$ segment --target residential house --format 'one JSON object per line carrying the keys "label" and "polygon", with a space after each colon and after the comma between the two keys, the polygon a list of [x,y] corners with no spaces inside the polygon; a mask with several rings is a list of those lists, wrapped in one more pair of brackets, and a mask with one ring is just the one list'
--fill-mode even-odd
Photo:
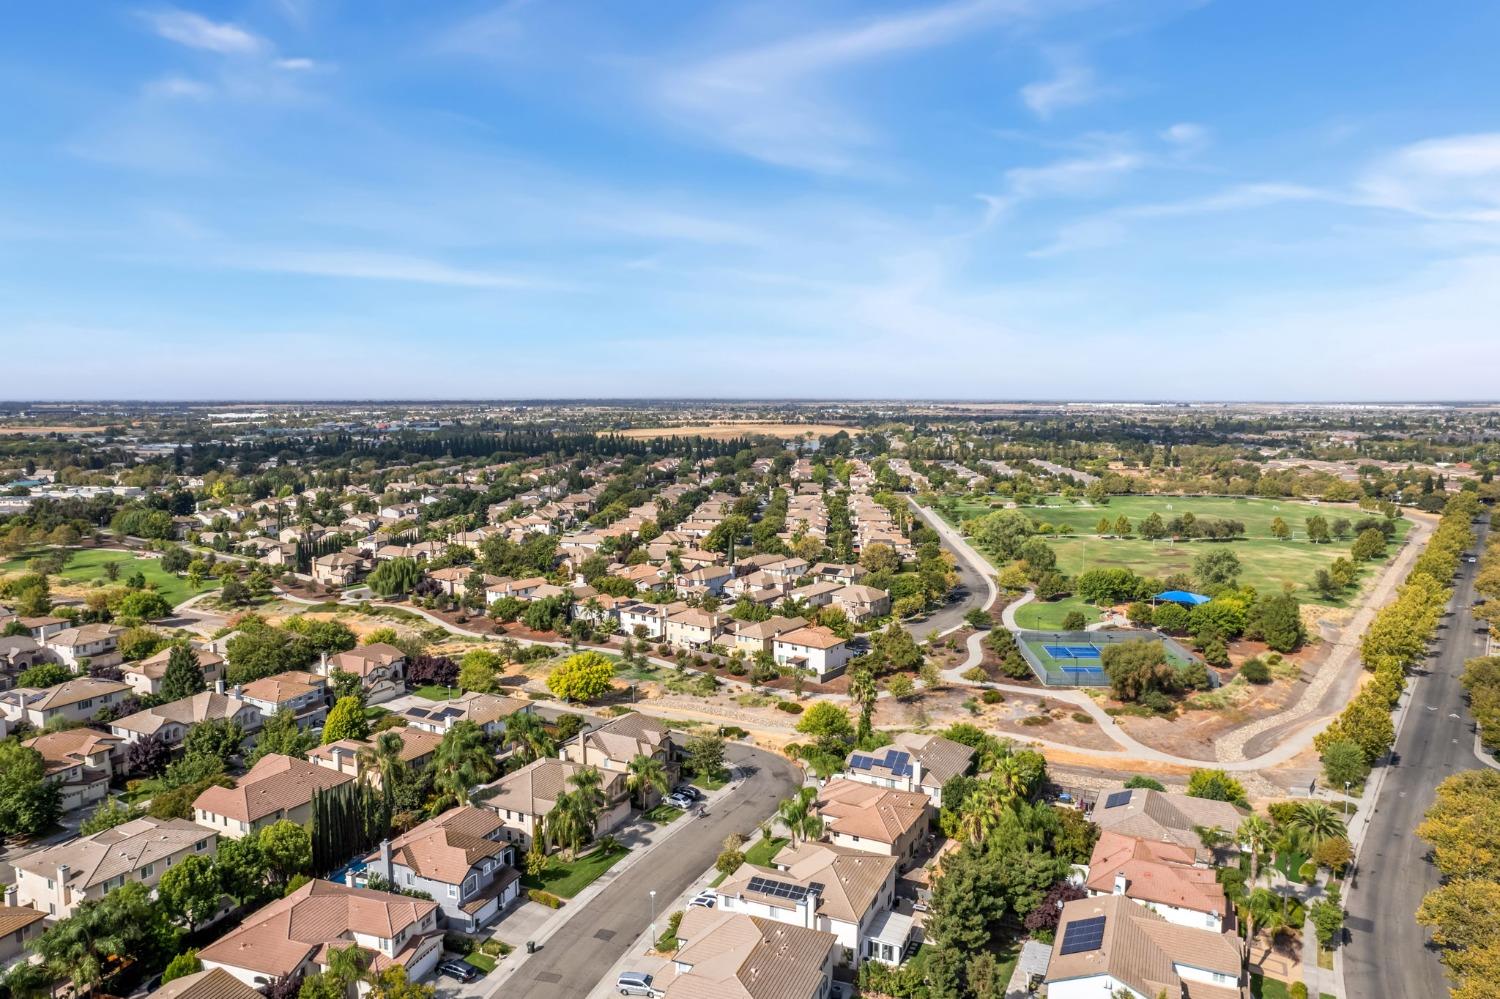
{"label": "residential house", "polygon": [[1063,907],[1045,977],[1048,999],[1096,999],[1107,996],[1128,996],[1132,999],[1156,999],[1160,994],[1206,999],[1242,999],[1242,955],[1232,934],[1178,925],[1121,894],[1073,900]]}
{"label": "residential house", "polygon": [[313,580],[318,583],[331,586],[348,586],[354,584],[359,578],[365,567],[365,560],[355,555],[340,551],[314,558],[311,565]]}
{"label": "residential house", "polygon": [[122,740],[89,727],[79,727],[45,734],[26,740],[25,745],[39,752],[45,763],[46,777],[59,785],[63,812],[69,812],[98,803],[108,794],[109,783],[114,771],[114,760],[120,753]]}
{"label": "residential house", "polygon": [[366,858],[367,867],[401,888],[427,892],[438,904],[447,927],[473,933],[492,922],[516,900],[520,893],[520,875],[516,867],[516,847],[505,838],[506,826],[495,812],[470,805],[454,808],[421,824],[393,840],[384,840],[379,850]]}
{"label": "residential house", "polygon": [[234,696],[255,708],[267,719],[285,709],[295,715],[299,726],[303,728],[320,726],[326,717],[328,693],[326,677],[303,671],[287,671],[268,677],[264,677],[234,688]]}
{"label": "residential house", "polygon": [[687,609],[686,604],[679,602],[667,604],[652,604],[643,602],[625,605],[620,608],[620,618],[621,630],[630,635],[653,640],[662,640],[666,635],[667,620],[673,615]]}
{"label": "residential house", "polygon": [[[172,648],[168,647],[141,661],[125,663],[121,666],[123,681],[130,685],[139,696],[160,694],[162,682],[165,676]],[[206,684],[210,687],[224,678],[225,658],[209,648],[194,645],[192,649]]]}
{"label": "residential house", "polygon": [[676,574],[673,581],[677,596],[684,599],[691,596],[719,596],[723,594],[725,586],[734,576],[733,570],[725,566],[710,565]]}
{"label": "residential house", "polygon": [[638,565],[622,566],[610,569],[608,575],[628,580],[634,584],[638,592],[645,592],[666,587],[671,576],[670,570],[648,563],[643,563]]}
{"label": "residential house", "polygon": [[75,672],[83,671],[83,663],[86,659],[89,664],[103,666],[118,664],[121,660],[117,642],[126,629],[110,624],[95,623],[68,628],[49,636],[43,642],[51,658]]}
{"label": "residential house", "polygon": [[1223,886],[1217,881],[1217,868],[1198,860],[1194,850],[1174,843],[1148,840],[1109,831],[1101,832],[1090,859],[1085,887],[1091,895],[1124,895],[1175,924],[1224,932],[1227,915],[1230,911]]}
{"label": "residential house", "polygon": [[679,946],[668,967],[674,977],[665,981],[667,970],[653,983],[667,999],[829,999],[838,943],[831,933],[742,914],[692,906],[686,910],[677,932]]}
{"label": "residential house", "polygon": [[806,626],[777,636],[773,639],[772,652],[778,665],[809,670],[820,680],[841,674],[853,656],[846,641],[830,629],[822,626]]}
{"label": "residential house", "polygon": [[99,709],[116,705],[130,696],[130,687],[123,682],[97,679],[90,677],[78,677],[46,689],[16,688],[0,694],[0,713],[9,722],[25,721],[41,730],[56,718],[77,723],[87,723]]}
{"label": "residential house", "polygon": [[17,635],[0,637],[0,692],[14,687],[18,675],[33,666],[45,661],[45,653],[39,642],[28,636]]}
{"label": "residential house", "polygon": [[862,585],[847,585],[833,593],[831,599],[831,606],[841,609],[850,621],[861,622],[890,613],[891,601],[887,592],[874,587]]}
{"label": "residential house", "polygon": [[671,615],[666,619],[665,630],[665,639],[676,646],[686,648],[702,648],[714,642],[720,634],[724,617],[717,613],[695,608],[687,608]]}
{"label": "residential house", "polygon": [[[374,736],[368,740],[340,740],[314,748],[307,753],[308,762],[357,778],[364,778],[380,787],[381,775],[377,769],[367,767],[366,762],[373,752]],[[384,730],[397,734],[402,740],[402,747],[397,757],[411,772],[420,771],[431,765],[436,750],[442,736],[413,726]]]}
{"label": "residential house", "polygon": [[149,994],[148,999],[265,999],[258,990],[241,981],[222,968],[212,968],[174,979]]}
{"label": "residential house", "polygon": [[317,673],[330,679],[336,670],[360,676],[367,705],[379,704],[404,694],[406,690],[405,674],[407,665],[405,654],[401,649],[387,643],[372,643],[330,656],[323,655]]}
{"label": "residential house", "polygon": [[96,900],[130,880],[154,888],[167,868],[189,856],[214,857],[218,839],[214,832],[185,819],[162,820],[143,816],[92,835],[80,837],[30,854],[14,862],[18,901],[58,919],[66,918],[84,900]]}
{"label": "residential house", "polygon": [[867,574],[867,570],[857,564],[845,563],[819,562],[812,567],[809,573],[818,581],[836,583],[845,586],[851,585],[856,583]]}
{"label": "residential house", "polygon": [[[546,757],[537,760],[485,786],[477,796],[480,806],[496,813],[506,827],[502,834],[506,841],[515,843],[520,853],[528,852],[543,828],[543,824],[561,796],[572,791],[571,778],[585,768],[569,760]],[[599,769],[605,804],[596,822],[595,835],[607,834],[624,822],[630,814],[630,803],[624,774]]]}
{"label": "residential house", "polygon": [[782,848],[771,868],[745,863],[717,887],[718,907],[727,912],[735,912],[833,933],[842,949],[840,963],[855,965],[868,958],[898,965],[904,958],[914,929],[910,912],[895,914],[897,859],[819,841]]}
{"label": "residential house", "polygon": [[814,582],[791,591],[791,597],[813,608],[819,608],[831,605],[834,595],[845,588],[838,584],[829,582]]}
{"label": "residential house", "polygon": [[927,795],[934,808],[941,808],[943,786],[954,777],[967,773],[976,754],[972,748],[937,735],[903,732],[896,735],[891,745],[871,752],[852,751],[841,777],[868,784]]}
{"label": "residential house", "polygon": [[592,766],[604,771],[624,773],[637,756],[651,757],[662,763],[672,784],[677,782],[680,753],[673,742],[670,730],[656,720],[636,712],[630,712],[591,730],[583,732],[560,748],[561,757],[586,766]]}
{"label": "residential house", "polygon": [[198,952],[205,970],[221,968],[244,983],[257,988],[298,976],[315,974],[327,968],[330,951],[355,945],[372,953],[374,970],[378,972],[394,965],[404,966],[409,980],[418,983],[430,975],[443,953],[439,906],[433,902],[316,879],[250,915],[236,928]]}
{"label": "residential house", "polygon": [[1215,858],[1213,849],[1205,846],[1197,830],[1212,827],[1233,834],[1247,813],[1229,803],[1146,789],[1122,789],[1103,795],[1089,818],[1103,830],[1154,841],[1175,843],[1191,850],[1199,861],[1212,862]]}
{"label": "residential house", "polygon": [[834,778],[822,787],[814,804],[815,811],[824,819],[826,835],[832,844],[895,857],[903,871],[911,865],[919,847],[928,835],[930,804],[926,794],[879,787],[853,780]]}
{"label": "residential house", "polygon": [[44,931],[45,914],[35,908],[9,904],[9,897],[14,891],[13,887],[7,889],[7,903],[0,906],[0,971],[30,955],[29,944]]}
{"label": "residential house", "polygon": [[737,622],[735,626],[734,647],[750,655],[760,652],[771,652],[774,640],[784,634],[800,629],[808,623],[803,617],[790,617],[774,616],[764,621],[756,622]]}
{"label": "residential house", "polygon": [[493,738],[503,735],[506,719],[516,713],[534,713],[534,704],[528,700],[479,692],[466,692],[458,697],[431,705],[415,704],[402,713],[408,727],[442,736],[461,720],[472,721]]}
{"label": "residential house", "polygon": [[350,782],[353,778],[346,774],[280,754],[271,753],[263,757],[232,787],[208,787],[193,803],[195,822],[234,840],[258,833],[261,828],[284,818],[303,825],[311,820],[311,803],[314,793]]}
{"label": "residential house", "polygon": [[20,624],[27,629],[29,636],[39,642],[44,642],[49,638],[72,626],[72,622],[65,618],[50,616],[39,616],[35,617],[19,617]]}
{"label": "residential house", "polygon": [[215,720],[238,722],[246,736],[245,745],[252,744],[263,723],[264,717],[259,708],[243,699],[222,693],[222,681],[216,690],[206,691],[139,711],[110,722],[110,732],[128,745],[151,736],[159,737],[175,750],[181,747],[189,729],[194,725]]}

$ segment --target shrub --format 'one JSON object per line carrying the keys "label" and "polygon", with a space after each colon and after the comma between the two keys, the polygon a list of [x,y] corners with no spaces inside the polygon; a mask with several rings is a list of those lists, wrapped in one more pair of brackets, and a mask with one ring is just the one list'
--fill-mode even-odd
{"label": "shrub", "polygon": [[1062,625],[1062,631],[1083,631],[1087,624],[1087,619],[1083,613],[1075,610],[1068,613],[1064,618]]}
{"label": "shrub", "polygon": [[539,889],[529,889],[527,894],[529,899],[552,909],[559,909],[563,904],[563,900],[559,897],[549,892]]}
{"label": "shrub", "polygon": [[1044,714],[1038,714],[1029,716],[1021,721],[1021,724],[1028,727],[1036,727],[1048,725],[1052,722],[1052,718],[1048,715]]}
{"label": "shrub", "polygon": [[802,704],[794,701],[779,701],[776,705],[777,709],[794,715],[803,713],[804,709]]}
{"label": "shrub", "polygon": [[1140,775],[1132,777],[1124,783],[1124,787],[1128,789],[1147,789],[1161,792],[1166,790],[1165,786],[1159,781],[1153,778]]}
{"label": "shrub", "polygon": [[1082,724],[1089,724],[1093,723],[1093,717],[1084,711],[1076,711],[1071,714],[1072,721]]}
{"label": "shrub", "polygon": [[1241,667],[1240,673],[1249,683],[1260,684],[1270,683],[1271,675],[1269,666],[1260,657],[1248,659]]}
{"label": "shrub", "polygon": [[475,949],[475,943],[473,939],[458,933],[445,933],[443,940],[444,949],[460,955],[467,955]]}
{"label": "shrub", "polygon": [[1003,702],[1005,699],[1003,694],[996,690],[988,689],[982,692],[981,699],[986,704],[995,704]]}
{"label": "shrub", "polygon": [[966,671],[962,674],[962,678],[971,682],[979,683],[988,681],[989,677],[985,670],[981,667],[977,666]]}
{"label": "shrub", "polygon": [[1307,987],[1304,982],[1297,981],[1291,984],[1289,991],[1289,999],[1308,999],[1308,992]]}

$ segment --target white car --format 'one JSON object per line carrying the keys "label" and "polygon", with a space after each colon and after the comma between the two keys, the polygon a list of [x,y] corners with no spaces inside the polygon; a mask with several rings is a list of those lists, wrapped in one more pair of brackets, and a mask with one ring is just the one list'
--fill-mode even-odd
{"label": "white car", "polygon": [[717,899],[716,893],[711,890],[705,890],[696,895],[688,904],[689,907],[700,907],[711,908],[715,907]]}

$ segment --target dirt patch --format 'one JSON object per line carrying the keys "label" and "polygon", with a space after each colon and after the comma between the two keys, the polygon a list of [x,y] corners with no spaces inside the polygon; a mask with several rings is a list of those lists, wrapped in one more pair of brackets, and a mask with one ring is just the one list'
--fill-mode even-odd
{"label": "dirt patch", "polygon": [[640,427],[611,432],[627,438],[650,438],[672,436],[698,436],[714,439],[728,439],[748,435],[760,435],[784,438],[815,437],[831,435],[851,428],[830,424],[792,424],[750,421],[717,421],[708,423],[648,428]]}

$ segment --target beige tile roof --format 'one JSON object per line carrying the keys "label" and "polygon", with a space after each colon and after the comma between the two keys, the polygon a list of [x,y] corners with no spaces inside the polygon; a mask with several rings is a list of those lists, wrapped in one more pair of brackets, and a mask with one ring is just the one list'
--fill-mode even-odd
{"label": "beige tile roof", "polygon": [[[1126,897],[1110,895],[1072,901],[1064,906],[1045,979],[1049,983],[1108,974],[1141,994],[1154,996],[1163,990],[1179,995],[1183,986],[1173,964],[1186,964],[1198,969],[1230,975],[1237,980],[1241,967],[1241,953],[1229,934],[1176,925]],[[1082,919],[1104,917],[1103,934],[1099,948],[1065,955],[1061,951],[1069,925]]]}
{"label": "beige tile roof", "polygon": [[1106,807],[1110,793],[1103,794],[1090,816],[1091,820],[1103,829],[1151,840],[1168,841],[1194,849],[1200,859],[1210,859],[1213,853],[1204,847],[1194,827],[1214,827],[1232,833],[1247,814],[1229,803],[1146,789],[1132,789],[1129,800],[1113,807]]}
{"label": "beige tile roof", "polygon": [[908,831],[926,822],[929,800],[925,794],[895,790],[836,777],[822,788],[816,801],[816,810],[827,822],[830,829],[839,833],[893,845]]}
{"label": "beige tile roof", "polygon": [[323,688],[324,684],[322,678],[300,671],[289,671],[258,679],[242,686],[240,696],[274,704],[280,704]]}
{"label": "beige tile roof", "polygon": [[194,801],[194,808],[243,822],[253,822],[266,816],[310,802],[315,790],[324,790],[352,781],[352,776],[279,754],[267,754],[252,769],[242,777],[235,788],[209,787]]}
{"label": "beige tile roof", "polygon": [[1194,849],[1177,844],[1142,839],[1104,830],[1095,846],[1089,864],[1088,889],[1108,894],[1113,892],[1117,873],[1127,878],[1126,896],[1136,900],[1221,915],[1228,911],[1224,888],[1217,882],[1215,868],[1195,865],[1196,854]]}
{"label": "beige tile roof", "polygon": [[69,648],[103,641],[123,635],[125,629],[114,625],[95,623],[65,629],[45,640],[45,644],[55,647],[64,647]]}
{"label": "beige tile roof", "polygon": [[[126,672],[139,673],[153,679],[164,678],[172,649],[168,647],[149,657],[136,663],[126,663],[120,668]],[[225,662],[224,658],[211,650],[193,648],[199,668],[206,671]]]}
{"label": "beige tile roof", "polygon": [[828,628],[821,626],[806,626],[781,635],[775,640],[779,643],[819,649],[831,649],[845,644],[845,640]]}
{"label": "beige tile roof", "polygon": [[626,763],[638,755],[654,756],[670,739],[670,731],[660,723],[637,712],[629,712],[581,736],[589,755],[589,761],[593,762],[597,753],[601,758]]}
{"label": "beige tile roof", "polygon": [[221,968],[213,968],[182,977],[169,982],[150,994],[149,999],[264,999],[258,991]]}
{"label": "beige tile roof", "polygon": [[810,999],[818,995],[824,980],[822,971],[836,942],[834,934],[740,914],[691,906],[679,926],[679,938],[687,941],[673,959],[693,967],[665,984],[665,995],[671,999]]}
{"label": "beige tile roof", "polygon": [[25,740],[25,745],[38,751],[49,764],[71,766],[86,763],[85,757],[114,750],[122,744],[123,739],[88,727],[79,727],[45,734]]}
{"label": "beige tile roof", "polygon": [[794,631],[802,627],[808,622],[802,617],[786,617],[774,616],[762,622],[741,622],[736,629],[737,636],[760,641],[788,632]]}
{"label": "beige tile roof", "polygon": [[887,883],[892,880],[898,863],[896,858],[818,842],[807,842],[794,847],[785,847],[775,858],[776,869],[744,864],[718,887],[722,894],[751,896],[761,903],[794,910],[795,904],[790,899],[750,892],[748,886],[752,878],[761,877],[806,887],[814,883],[822,885],[816,910],[820,915],[850,923],[860,923],[878,901]]}
{"label": "beige tile roof", "polygon": [[[486,809],[507,810],[528,815],[546,815],[550,812],[561,795],[573,790],[568,782],[572,775],[583,769],[582,765],[570,761],[553,758],[541,758],[486,786],[496,790],[481,802]],[[600,774],[606,799],[622,794],[624,776],[620,773],[600,770]]]}
{"label": "beige tile roof", "polygon": [[247,918],[239,927],[200,951],[200,960],[264,973],[278,978],[289,974],[304,960],[332,948],[347,947],[355,933],[393,940],[402,930],[414,926],[438,907],[434,902],[348,886],[322,880],[312,880],[288,897],[272,902]]}
{"label": "beige tile roof", "polygon": [[[873,764],[860,770],[888,778],[893,776],[891,770],[883,765],[887,755],[887,748],[908,753],[920,763],[922,768],[920,783],[925,786],[940,787],[953,777],[966,772],[975,753],[972,748],[937,735],[905,732],[897,734],[890,747],[868,752],[852,751],[850,757],[858,756],[870,758]],[[849,770],[856,769],[850,764]]]}
{"label": "beige tile roof", "polygon": [[111,722],[111,726],[143,734],[154,733],[168,723],[191,725],[214,719],[233,720],[239,712],[251,706],[241,699],[211,691],[205,691],[137,712]]}
{"label": "beige tile roof", "polygon": [[18,688],[6,695],[13,702],[17,693],[25,698],[26,709],[41,711],[66,707],[87,699],[101,697],[111,694],[128,692],[131,688],[123,682],[97,679],[89,677],[79,677],[42,690]]}
{"label": "beige tile roof", "polygon": [[45,918],[45,914],[31,907],[0,905],[0,938],[6,937],[38,922]]}
{"label": "beige tile roof", "polygon": [[83,890],[135,871],[184,850],[192,850],[199,841],[216,842],[217,836],[213,831],[184,819],[161,820],[145,817],[126,822],[96,834],[78,838],[31,854],[14,863],[16,867],[45,878],[55,878],[60,864],[69,866],[68,886],[77,890]]}
{"label": "beige tile roof", "polygon": [[[483,859],[501,857],[509,848],[508,844],[487,838],[505,827],[495,812],[471,806],[464,806],[452,809],[421,824],[391,842],[393,862],[408,868],[419,876],[447,884],[461,884],[472,868]],[[378,850],[365,859],[372,862],[380,857]]]}
{"label": "beige tile roof", "polygon": [[406,654],[400,649],[387,643],[373,643],[368,645],[363,645],[330,657],[329,662],[332,667],[364,677],[377,668],[389,667],[398,660],[404,660]]}

